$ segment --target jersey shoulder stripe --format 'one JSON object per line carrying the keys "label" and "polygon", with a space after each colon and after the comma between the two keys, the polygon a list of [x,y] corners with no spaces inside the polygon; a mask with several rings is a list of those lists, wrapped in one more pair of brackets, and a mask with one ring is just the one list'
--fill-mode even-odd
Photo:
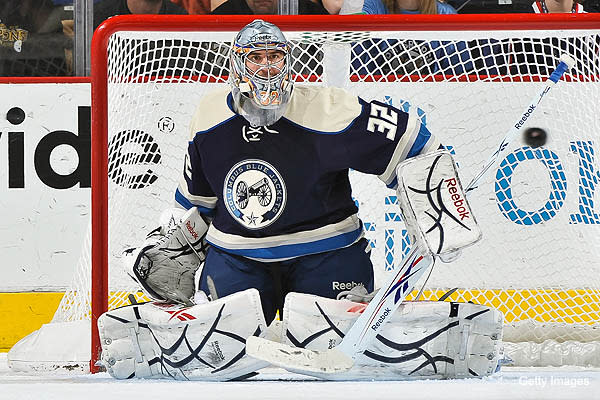
{"label": "jersey shoulder stripe", "polygon": [[355,119],[359,117],[362,110],[362,106],[359,101],[358,97],[340,88],[329,87],[295,86],[289,105],[283,117],[297,125],[317,133],[333,134],[343,132],[351,126]]}
{"label": "jersey shoulder stripe", "polygon": [[190,194],[187,188],[187,186],[184,181],[183,183],[180,183],[176,190],[175,195],[175,201],[180,205],[186,209],[193,207],[199,208],[201,213],[212,213],[216,206],[217,201],[217,197],[197,196]]}
{"label": "jersey shoulder stripe", "polygon": [[220,88],[203,96],[195,111],[191,124],[191,134],[190,141],[194,138],[197,133],[202,133],[208,131],[234,117],[237,115],[231,109],[228,104],[228,97],[230,90],[228,86],[226,87]]}

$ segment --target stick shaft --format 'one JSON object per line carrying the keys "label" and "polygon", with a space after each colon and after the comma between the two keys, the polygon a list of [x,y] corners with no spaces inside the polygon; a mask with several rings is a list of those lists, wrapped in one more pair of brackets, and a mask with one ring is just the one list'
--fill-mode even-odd
{"label": "stick shaft", "polygon": [[520,118],[513,124],[505,135],[497,150],[492,154],[487,163],[479,173],[470,181],[465,190],[468,193],[476,188],[487,173],[496,163],[512,141],[517,138],[522,128],[526,125],[525,123],[533,114],[545,96],[550,90],[561,78],[570,67],[571,60],[563,60],[558,65],[551,75],[546,79],[544,87],[537,93],[527,105]]}
{"label": "stick shaft", "polygon": [[389,273],[389,277],[346,334],[337,348],[352,358],[363,351],[379,332],[385,323],[404,300],[407,294],[411,291],[422,276],[434,264],[434,257],[415,245],[405,258],[402,266]]}

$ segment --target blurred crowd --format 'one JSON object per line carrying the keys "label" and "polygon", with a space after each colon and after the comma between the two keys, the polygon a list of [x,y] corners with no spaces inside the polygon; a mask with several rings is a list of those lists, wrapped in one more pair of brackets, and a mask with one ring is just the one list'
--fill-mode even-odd
{"label": "blurred crowd", "polygon": [[[75,32],[73,0],[3,0],[0,5],[0,76],[74,76],[73,67]],[[539,0],[535,1],[529,0],[297,0],[297,14],[457,14],[510,13],[567,13],[600,12],[600,0]],[[280,0],[93,0],[93,25],[94,29],[104,20],[114,15],[139,14],[279,14]]]}

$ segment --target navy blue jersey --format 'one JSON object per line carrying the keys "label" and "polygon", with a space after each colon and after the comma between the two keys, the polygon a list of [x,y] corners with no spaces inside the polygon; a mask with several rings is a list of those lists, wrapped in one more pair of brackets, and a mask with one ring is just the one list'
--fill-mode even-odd
{"label": "navy blue jersey", "polygon": [[396,188],[396,165],[407,158],[437,149],[439,143],[417,118],[386,104],[375,101],[369,103],[341,89],[316,87],[296,87],[284,116],[272,126],[254,128],[241,116],[234,112],[231,96],[224,90],[210,94],[203,99],[192,122],[192,133],[182,179],[176,192],[176,202],[185,208],[198,207],[201,212],[213,218],[207,236],[208,242],[230,253],[265,261],[276,261],[346,247],[363,237],[363,230],[351,192],[348,174],[350,168],[378,176],[389,188]]}

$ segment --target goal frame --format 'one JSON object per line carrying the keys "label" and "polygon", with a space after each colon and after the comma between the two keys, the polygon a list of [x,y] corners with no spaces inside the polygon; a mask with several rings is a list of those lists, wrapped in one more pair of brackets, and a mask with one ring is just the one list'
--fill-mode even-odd
{"label": "goal frame", "polygon": [[110,36],[117,31],[230,31],[235,32],[258,17],[276,24],[285,31],[321,31],[325,26],[327,31],[365,30],[370,31],[402,30],[407,31],[453,31],[556,30],[600,29],[600,14],[477,14],[473,15],[391,15],[305,16],[259,16],[157,15],[129,15],[110,18],[98,27],[92,39],[91,54],[91,102],[92,106],[91,171],[91,218],[92,222],[91,271],[91,351],[90,370],[93,374],[101,369],[95,363],[100,357],[101,346],[97,326],[97,318],[108,309],[109,288],[108,283],[108,91],[107,77],[108,45]]}

